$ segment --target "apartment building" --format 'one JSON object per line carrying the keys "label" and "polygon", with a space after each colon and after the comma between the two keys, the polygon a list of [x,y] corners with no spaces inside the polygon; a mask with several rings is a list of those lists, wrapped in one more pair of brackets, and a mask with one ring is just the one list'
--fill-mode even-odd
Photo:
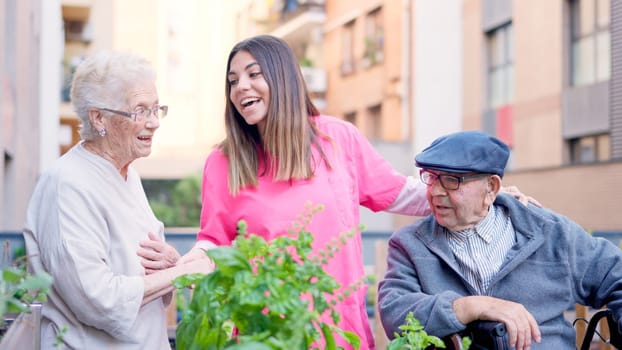
{"label": "apartment building", "polygon": [[157,71],[160,102],[169,105],[169,115],[162,122],[150,157],[137,160],[134,164],[145,180],[174,179],[201,173],[205,158],[211,149],[223,136],[224,87],[226,56],[234,42],[233,7],[239,3],[193,0],[166,1],[136,0],[127,1],[111,0],[0,0],[0,70],[0,148],[3,152],[0,166],[0,230],[21,230],[28,200],[40,173],[79,140],[78,130],[79,122],[69,102],[69,91],[73,71],[84,58],[96,51],[112,49],[138,53],[150,59]]}
{"label": "apartment building", "polygon": [[238,2],[235,12],[235,30],[236,42],[258,34],[269,34],[281,38],[289,44],[298,60],[309,91],[315,104],[320,110],[324,110],[326,106],[326,72],[324,68],[324,58],[322,50],[323,36],[323,27],[326,17],[324,8],[326,0],[274,0],[270,1],[260,0],[247,0]]}
{"label": "apartment building", "polygon": [[[406,174],[413,173],[413,149],[414,121],[412,114],[414,91],[410,83],[414,68],[413,61],[413,26],[412,17],[414,2],[410,1],[349,0],[337,1],[327,0],[325,4],[326,18],[323,28],[323,43],[324,65],[327,77],[326,107],[324,112],[355,124],[381,154],[400,172]],[[413,219],[383,213],[373,214],[362,207],[361,222],[368,230],[390,231]]]}
{"label": "apartment building", "polygon": [[224,135],[222,118],[226,54],[234,41],[231,11],[234,4],[195,0],[167,1],[135,0],[128,1],[112,0],[62,0],[62,12],[65,28],[64,73],[63,98],[60,111],[62,125],[67,129],[62,132],[63,151],[77,141],[77,118],[69,105],[68,92],[73,69],[86,56],[96,51],[110,49],[133,52],[145,56],[153,63],[158,77],[157,84],[161,103],[169,105],[169,115],[161,122],[150,157],[135,160],[134,164],[143,178],[148,180],[177,179],[201,173],[204,160],[210,150]]}
{"label": "apartment building", "polygon": [[[433,139],[443,134],[463,129],[480,129],[500,137],[513,147],[506,182],[537,198],[546,206],[571,217],[591,231],[622,231],[622,219],[615,214],[622,187],[616,183],[621,173],[621,124],[617,63],[621,60],[619,22],[620,2],[606,0],[504,1],[490,0],[438,1],[329,1],[325,3],[326,21],[324,28],[324,62],[328,78],[325,112],[352,121],[403,173],[412,173],[412,156]],[[401,142],[407,142],[409,146],[396,149]]]}
{"label": "apartment building", "polygon": [[327,113],[346,119],[356,125],[370,140],[399,141],[407,141],[412,133],[412,127],[403,104],[407,98],[404,94],[405,80],[407,73],[411,40],[407,38],[408,34],[403,25],[409,13],[404,13],[404,3],[400,1],[355,0],[326,1],[326,23],[324,27],[324,52],[328,78]]}
{"label": "apartment building", "polygon": [[[229,49],[238,39],[265,32],[284,38],[294,48],[313,96],[321,111],[353,122],[401,173],[414,173],[411,156],[440,134],[462,129],[481,129],[499,136],[513,147],[506,184],[513,184],[551,208],[569,216],[592,231],[622,231],[622,220],[615,214],[622,188],[617,182],[621,170],[622,139],[620,67],[622,40],[620,2],[608,0],[557,0],[545,1],[475,0],[418,1],[346,0],[245,0],[222,6],[196,0],[154,2],[146,0],[120,1],[84,0],[30,1],[0,0],[0,46],[6,54],[0,57],[2,124],[0,142],[3,151],[0,193],[2,218],[0,228],[19,230],[30,192],[40,171],[77,140],[77,120],[66,100],[71,71],[84,55],[103,48],[135,51],[150,58],[158,70],[160,98],[172,107],[170,116],[163,122],[152,155],[135,163],[146,179],[175,178],[200,171],[204,157],[222,136],[223,70]],[[362,217],[369,229],[389,230],[403,223],[394,217]]]}
{"label": "apartment building", "polygon": [[501,138],[511,146],[512,152],[505,183],[516,185],[524,192],[534,196],[545,206],[569,216],[587,229],[596,232],[622,232],[622,218],[618,213],[622,190],[622,103],[622,2],[607,0],[557,0],[547,1],[463,0],[463,70],[463,128],[484,130]]}
{"label": "apartment building", "polygon": [[60,19],[60,5],[58,0],[0,0],[0,81],[0,184],[0,230],[21,230],[29,197],[41,170],[49,166],[58,155],[58,118],[56,112],[59,106],[60,67],[62,55],[62,23]]}

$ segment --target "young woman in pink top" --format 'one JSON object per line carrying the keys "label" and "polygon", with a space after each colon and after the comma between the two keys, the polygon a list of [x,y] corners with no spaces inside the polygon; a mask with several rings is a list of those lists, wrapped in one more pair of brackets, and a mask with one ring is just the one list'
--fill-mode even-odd
{"label": "young woman in pink top", "polygon": [[[321,115],[311,101],[297,61],[291,49],[283,40],[267,35],[261,35],[239,42],[232,50],[228,57],[226,89],[227,102],[225,114],[226,138],[208,157],[205,164],[202,187],[202,210],[197,244],[180,261],[206,257],[204,250],[221,245],[229,245],[236,236],[237,221],[244,219],[248,224],[248,232],[270,239],[286,233],[308,204],[323,206],[323,210],[314,215],[307,229],[314,234],[314,247],[319,250],[340,234],[359,226],[359,204],[373,210],[420,216],[429,213],[425,195],[427,187],[416,179],[399,174],[377,152],[352,124],[332,117]],[[374,343],[365,308],[366,287],[361,287],[337,306],[341,319],[339,327],[357,334],[361,339],[361,349],[374,349]],[[344,289],[363,279],[364,275],[360,233],[346,243],[325,268]]]}

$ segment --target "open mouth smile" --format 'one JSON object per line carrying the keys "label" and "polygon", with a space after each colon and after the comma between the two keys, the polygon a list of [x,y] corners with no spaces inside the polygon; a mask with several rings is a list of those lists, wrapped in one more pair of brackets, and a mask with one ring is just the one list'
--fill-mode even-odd
{"label": "open mouth smile", "polygon": [[241,103],[240,103],[243,108],[244,108],[248,107],[257,102],[260,100],[258,97],[248,97],[250,98],[246,98],[242,99]]}

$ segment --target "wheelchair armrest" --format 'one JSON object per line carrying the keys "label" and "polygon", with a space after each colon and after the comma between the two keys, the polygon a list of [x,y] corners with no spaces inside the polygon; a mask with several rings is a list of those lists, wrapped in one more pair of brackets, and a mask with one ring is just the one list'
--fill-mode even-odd
{"label": "wheelchair armrest", "polygon": [[461,350],[461,339],[468,336],[472,342],[470,350],[510,350],[507,331],[504,323],[496,321],[488,321],[478,320],[468,324],[466,329],[458,333],[455,333],[443,339],[448,350]]}

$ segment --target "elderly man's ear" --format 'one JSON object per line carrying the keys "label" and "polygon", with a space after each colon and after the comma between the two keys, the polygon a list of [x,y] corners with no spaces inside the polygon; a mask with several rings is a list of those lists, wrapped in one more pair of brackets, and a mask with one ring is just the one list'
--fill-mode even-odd
{"label": "elderly man's ear", "polygon": [[487,184],[487,188],[486,199],[489,205],[493,203],[497,195],[501,189],[501,178],[497,175],[492,175],[488,177]]}

